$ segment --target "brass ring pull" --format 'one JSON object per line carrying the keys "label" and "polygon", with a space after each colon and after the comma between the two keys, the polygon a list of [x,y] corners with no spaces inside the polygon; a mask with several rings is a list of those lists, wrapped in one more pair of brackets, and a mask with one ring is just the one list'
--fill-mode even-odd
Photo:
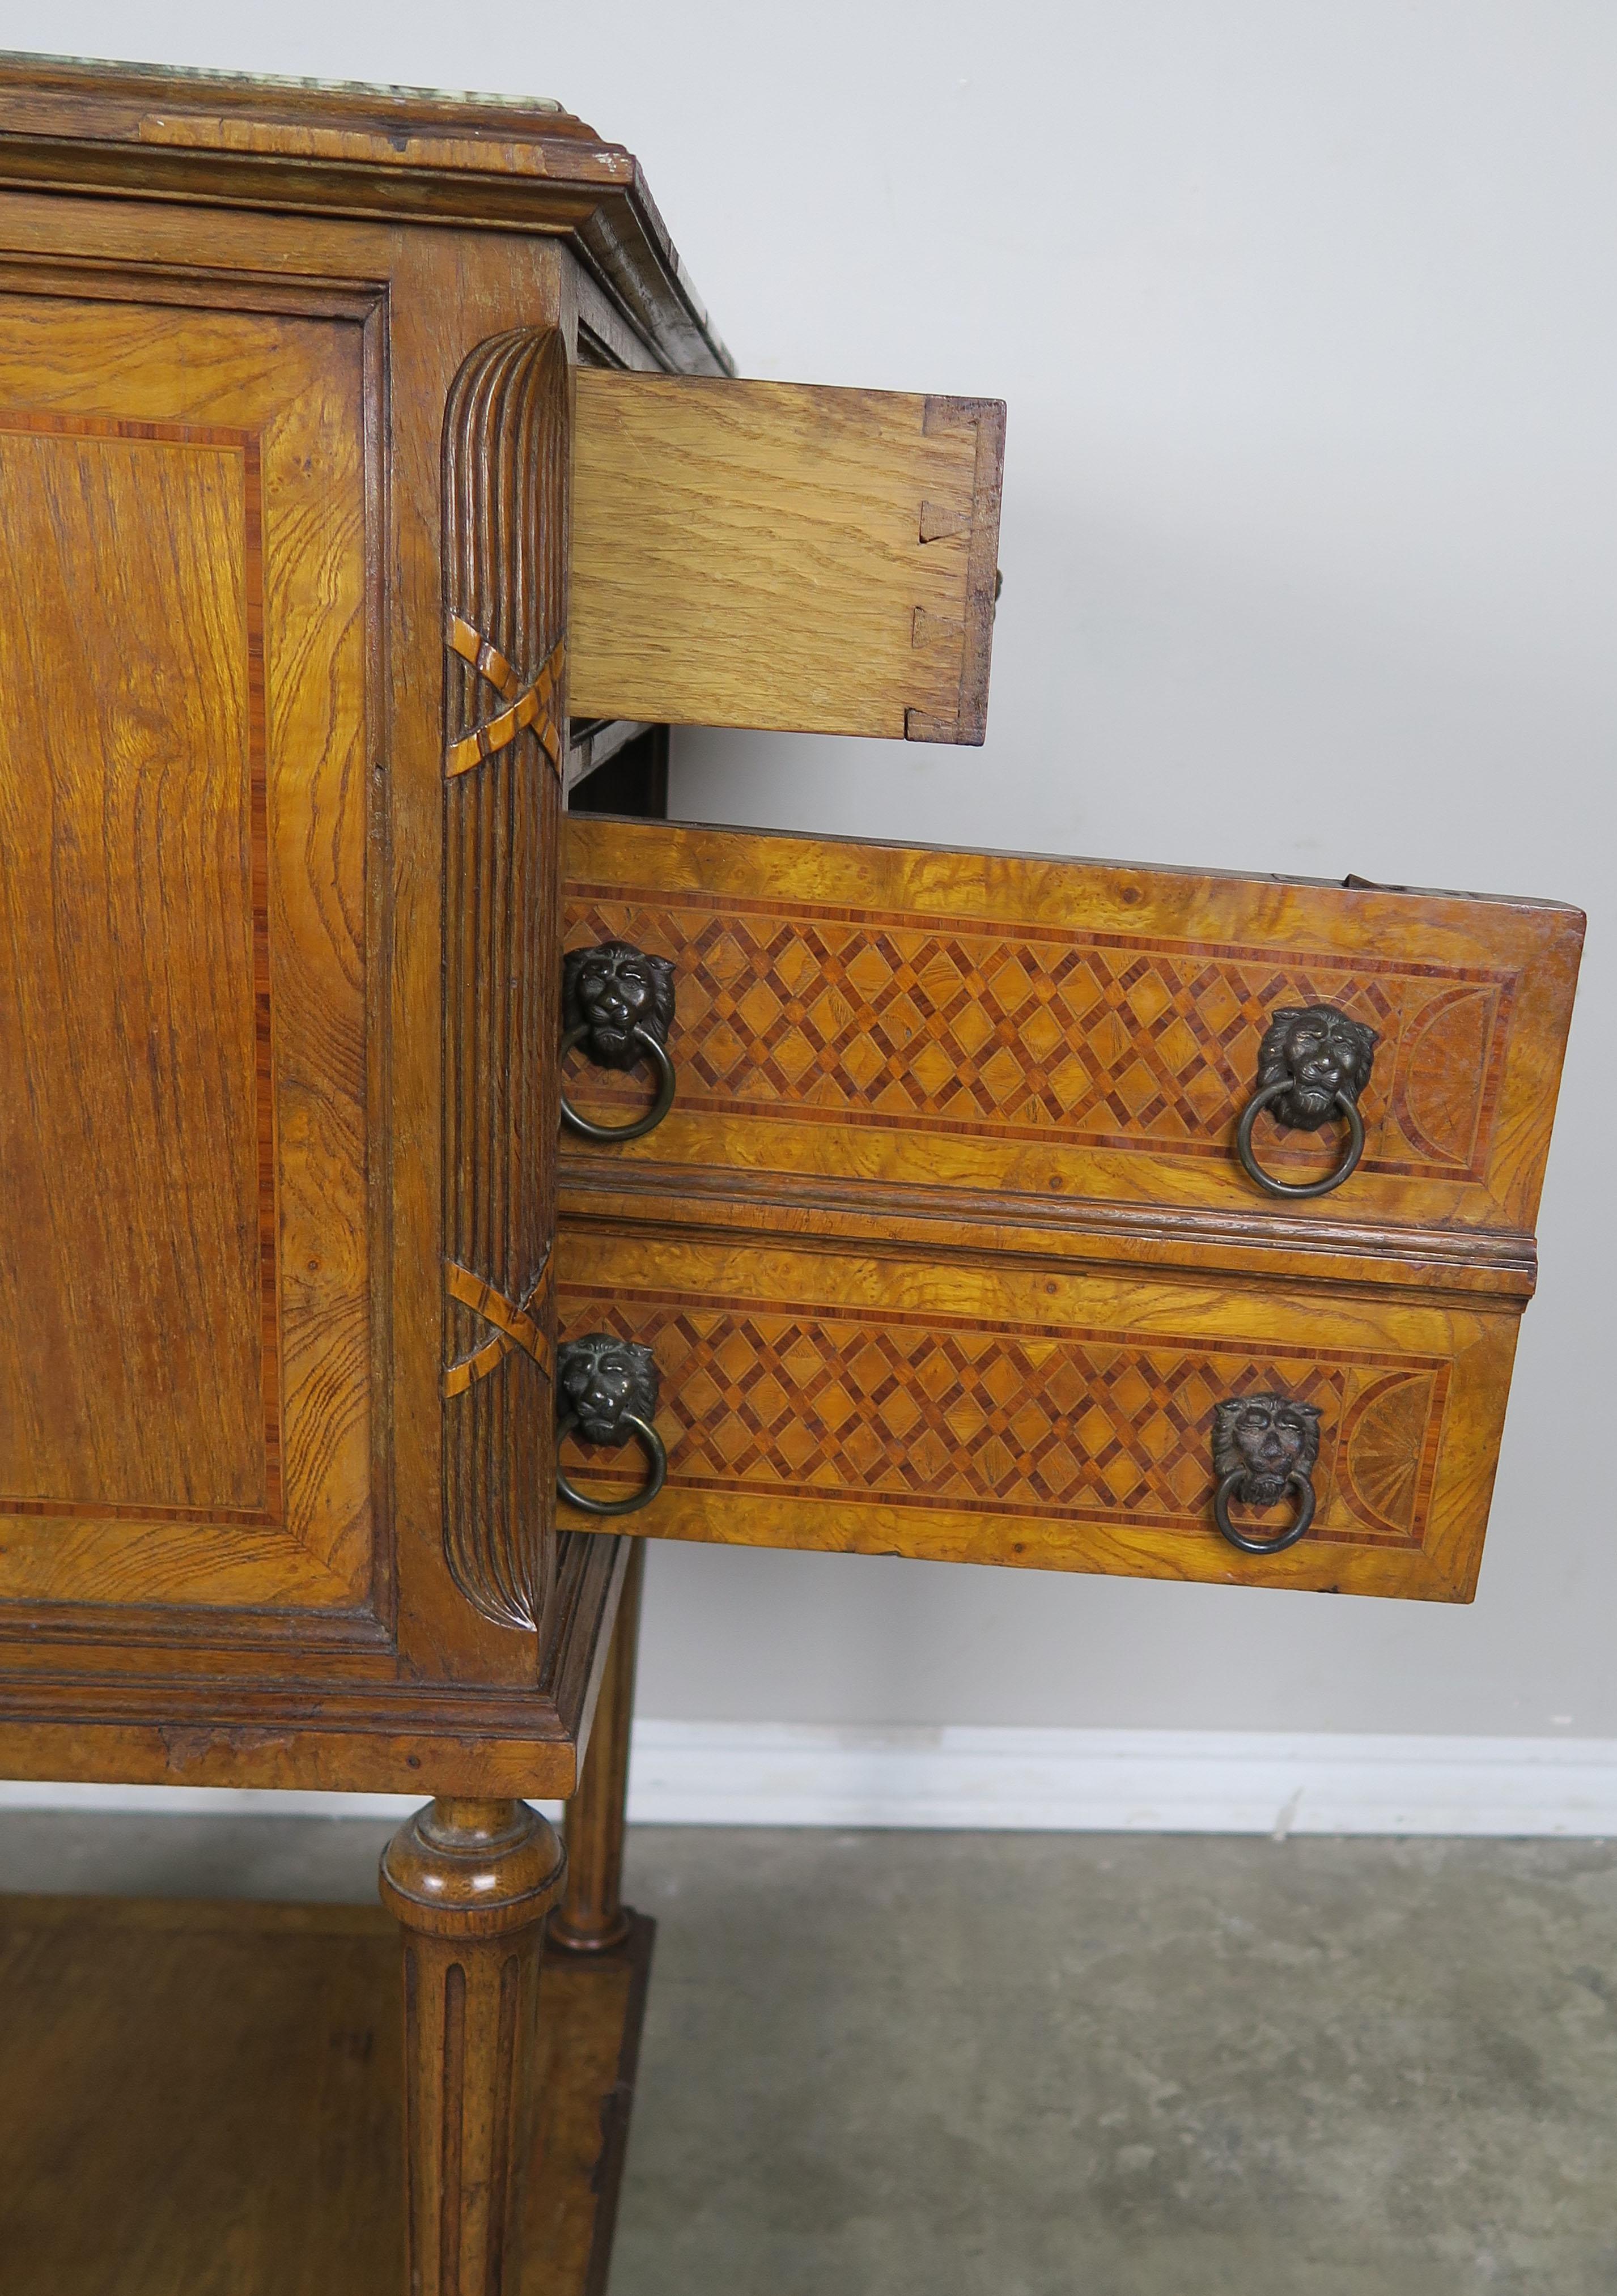
{"label": "brass ring pull", "polygon": [[[643,1055],[649,1057],[658,1073],[659,1086],[655,1101],[647,1114],[625,1125],[606,1126],[584,1116],[570,1104],[562,1090],[559,1105],[562,1122],[573,1132],[593,1143],[608,1144],[626,1143],[645,1136],[664,1119],[675,1102],[677,1072],[663,1046],[645,1029],[636,1024],[628,1033]],[[584,1022],[568,1030],[561,1041],[562,1058],[593,1034],[591,1023]]]}
{"label": "brass ring pull", "polygon": [[[645,1451],[650,1464],[650,1474],[645,1483],[636,1491],[620,1500],[603,1500],[579,1491],[557,1467],[556,1484],[559,1496],[572,1507],[598,1517],[620,1517],[642,1510],[658,1496],[665,1483],[668,1463],[666,1448],[652,1423],[627,1410],[620,1414],[620,1425],[636,1434]],[[579,1423],[577,1414],[569,1411],[557,1424],[557,1447]]]}
{"label": "brass ring pull", "polygon": [[1279,1553],[1299,1542],[1310,1528],[1316,1510],[1316,1497],[1310,1478],[1301,1472],[1293,1472],[1286,1479],[1287,1486],[1298,1493],[1298,1511],[1294,1521],[1272,1539],[1255,1538],[1235,1529],[1229,1515],[1229,1501],[1240,1493],[1248,1478],[1245,1467],[1233,1470],[1219,1481],[1214,1497],[1215,1517],[1219,1529],[1227,1541],[1245,1553],[1262,1555]]}
{"label": "brass ring pull", "polygon": [[1253,1095],[1244,1109],[1236,1132],[1236,1148],[1241,1163],[1250,1177],[1269,1193],[1291,1199],[1314,1198],[1334,1191],[1348,1179],[1359,1163],[1365,1144],[1364,1125],[1354,1099],[1340,1090],[1334,1095],[1333,1106],[1347,1121],[1350,1135],[1347,1153],[1332,1171],[1317,1181],[1296,1184],[1277,1178],[1260,1166],[1252,1149],[1252,1137],[1257,1116],[1267,1107],[1293,1093],[1292,1081],[1286,1078],[1268,1086]]}

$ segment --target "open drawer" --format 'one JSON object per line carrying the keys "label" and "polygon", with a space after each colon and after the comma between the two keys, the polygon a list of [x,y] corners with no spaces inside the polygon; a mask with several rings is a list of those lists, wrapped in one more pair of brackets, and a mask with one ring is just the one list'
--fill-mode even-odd
{"label": "open drawer", "polygon": [[[1520,1309],[1532,1289],[1536,1217],[1583,923],[1561,905],[1061,862],[580,817],[569,823],[568,947],[627,944],[672,966],[674,1105],[655,1130],[563,1156],[558,1295],[562,1338],[601,1331],[653,1350],[668,1484],[627,1526],[659,1535],[1457,1599],[1474,1590]],[[569,1056],[565,1089],[587,1121],[625,1125],[646,1105],[645,1072],[587,1065],[587,1038]],[[631,1488],[639,1461],[601,1445],[587,1454],[591,1491]],[[1240,1443],[1288,1446],[1276,1506],[1243,1505],[1267,1488]]]}
{"label": "open drawer", "polygon": [[[1581,938],[1581,914],[1555,904],[930,849],[597,818],[569,821],[568,947],[620,939],[674,961],[677,1008],[669,1049],[679,1074],[678,1100],[666,1125],[619,1156],[710,1174],[768,1173],[1235,1213],[1274,1207],[1233,1152],[1238,1118],[1255,1091],[1266,1032],[1283,1012],[1327,1004],[1376,1033],[1360,1103],[1366,1147],[1349,1183],[1294,1207],[1305,1219],[1527,1235],[1536,1213]],[[1325,1176],[1340,1151],[1335,1132],[1283,1131],[1264,1115],[1254,1132],[1260,1160],[1287,1183]],[[579,1104],[619,1121],[644,1095],[635,1078],[599,1071],[569,1085]]]}
{"label": "open drawer", "polygon": [[[986,1262],[571,1231],[563,1239],[558,1310],[563,1334],[601,1331],[651,1347],[661,1375],[657,1425],[669,1452],[668,1486],[627,1528],[702,1540],[1460,1600],[1474,1591],[1518,1322],[1514,1313],[1373,1294],[1333,1296],[1293,1285],[1255,1289],[998,1259]],[[1298,1543],[1263,1555],[1236,1548],[1218,1530],[1213,1499],[1242,1439],[1240,1404],[1284,1398],[1317,1452],[1307,1467],[1314,1520]],[[579,1486],[618,1497],[641,1479],[639,1455],[598,1447],[579,1455]],[[1299,1493],[1269,1507],[1228,1507],[1233,1529],[1268,1542],[1295,1526]]]}

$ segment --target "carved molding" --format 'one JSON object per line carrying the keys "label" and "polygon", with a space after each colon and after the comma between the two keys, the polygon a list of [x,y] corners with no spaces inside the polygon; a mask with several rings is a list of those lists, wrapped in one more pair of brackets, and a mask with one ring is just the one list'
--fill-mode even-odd
{"label": "carved molding", "polygon": [[445,1553],[457,1585],[483,1616],[505,1626],[538,1629],[555,1581],[554,1305],[549,1278],[559,1118],[554,1048],[559,1037],[561,761],[563,751],[570,398],[564,342],[554,330],[524,330],[488,340],[467,358],[449,396],[443,441],[445,625],[443,1478]]}

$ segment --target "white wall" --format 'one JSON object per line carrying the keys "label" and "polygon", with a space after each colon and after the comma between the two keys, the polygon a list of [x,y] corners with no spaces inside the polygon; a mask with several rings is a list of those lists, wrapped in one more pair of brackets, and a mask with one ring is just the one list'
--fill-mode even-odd
{"label": "white wall", "polygon": [[415,0],[285,0],[276,8],[0,2],[4,44],[178,62],[549,93],[638,152],[684,255],[747,373],[1004,396],[1011,413],[989,742],[973,752],[727,734],[678,738],[674,808],[689,817],[1564,897],[1591,910],[1591,944],[1542,1217],[1543,1288],[1526,1321],[1479,1601],[1465,1610],[724,1550],[653,1550],[641,1710],[665,1718],[1617,1736],[1617,1558],[1608,1442],[1617,1124],[1605,1046],[1617,1031],[1612,946],[1617,476],[1617,12],[1601,0],[1064,0],[1064,4],[818,0],[813,8],[632,0],[475,12]]}

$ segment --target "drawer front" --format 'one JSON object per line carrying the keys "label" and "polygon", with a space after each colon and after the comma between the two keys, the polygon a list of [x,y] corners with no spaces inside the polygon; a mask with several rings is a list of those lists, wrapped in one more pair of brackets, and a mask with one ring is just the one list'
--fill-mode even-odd
{"label": "drawer front", "polygon": [[[1334,1193],[1283,1205],[1291,1220],[1526,1234],[1536,1213],[1580,942],[1582,918],[1555,905],[927,850],[605,820],[570,821],[567,945],[623,939],[674,962],[677,1013],[669,1043],[679,1080],[676,1110],[655,1134],[609,1160],[890,1185],[995,1191],[1047,1204],[1098,1200],[1238,1215],[1277,1207],[1236,1159],[1236,1124],[1257,1087],[1263,1038],[1276,1013],[1326,1004],[1375,1031],[1359,1166]],[[1261,1166],[1292,1186],[1325,1177],[1343,1152],[1344,1125],[1285,1131],[1261,1114],[1252,1140]],[[574,1066],[568,1087],[585,1111],[620,1123],[644,1095],[639,1079]]]}
{"label": "drawer front", "polygon": [[[988,1264],[631,1235],[583,1226],[564,1231],[558,1281],[562,1339],[601,1331],[652,1346],[661,1381],[657,1424],[669,1457],[664,1491],[624,1526],[658,1536],[1445,1600],[1468,1600],[1474,1588],[1517,1327],[1513,1311],[1294,1289],[1246,1289],[1143,1275],[1064,1272],[1018,1260]],[[1267,1556],[1227,1544],[1214,1522],[1216,1418],[1221,1402],[1277,1394],[1318,1413],[1314,1522],[1299,1544]],[[618,1497],[643,1473],[637,1453],[568,1448],[568,1471],[584,1489]],[[1265,1540],[1287,1527],[1285,1508],[1244,1519]]]}

